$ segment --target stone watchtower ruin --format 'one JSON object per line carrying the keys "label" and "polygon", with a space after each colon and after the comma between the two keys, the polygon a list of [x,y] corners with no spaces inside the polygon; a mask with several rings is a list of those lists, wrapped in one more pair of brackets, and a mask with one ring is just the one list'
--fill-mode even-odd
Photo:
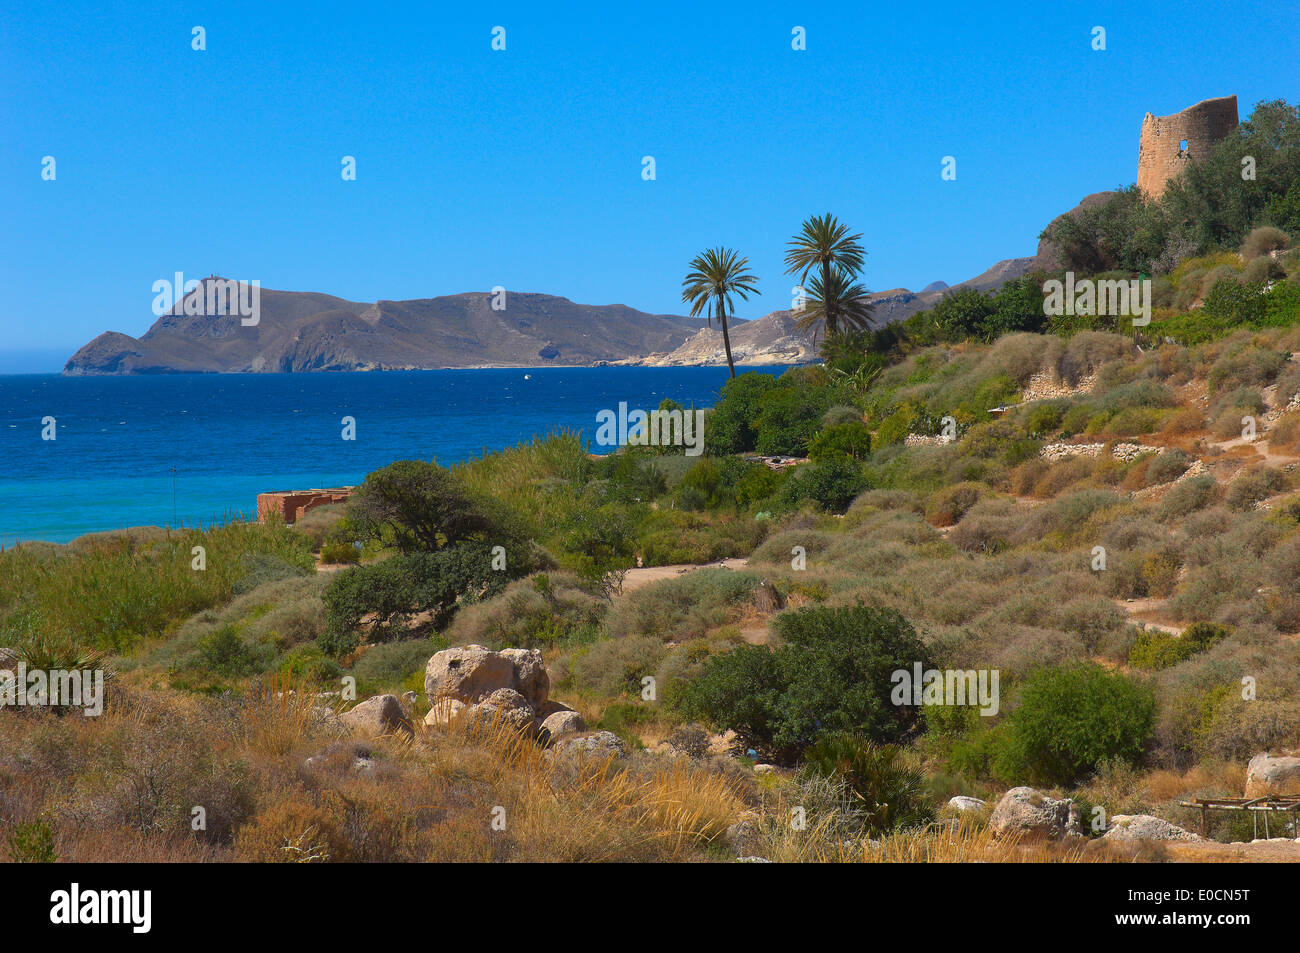
{"label": "stone watchtower ruin", "polygon": [[1158,117],[1147,112],[1141,127],[1137,184],[1149,199],[1159,199],[1168,182],[1183,171],[1189,164],[1207,156],[1214,145],[1226,138],[1238,125],[1237,99],[1234,95],[1202,101],[1176,114]]}

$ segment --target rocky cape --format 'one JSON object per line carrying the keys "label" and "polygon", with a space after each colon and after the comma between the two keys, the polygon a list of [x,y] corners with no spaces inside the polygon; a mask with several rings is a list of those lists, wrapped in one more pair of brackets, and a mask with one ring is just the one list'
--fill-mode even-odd
{"label": "rocky cape", "polygon": [[[508,293],[503,308],[496,310],[492,293],[471,293],[404,301],[354,302],[320,293],[261,290],[257,324],[245,327],[239,315],[186,314],[187,301],[202,301],[209,282],[224,280],[212,275],[137,338],[106,331],[81,348],[66,363],[64,375],[284,372],[430,369],[445,368],[638,365],[647,366],[703,366],[727,364],[721,331],[699,319],[641,312],[624,305],[582,305],[562,297],[533,293]],[[900,321],[931,307],[950,291],[972,288],[986,293],[1033,271],[1057,268],[1055,250],[1041,240],[1036,255],[1000,261],[980,275],[951,287],[936,281],[916,294],[902,287],[869,295],[876,325]],[[819,359],[813,336],[798,329],[794,312],[784,309],[753,321],[733,320],[730,329],[733,358],[740,365],[801,364]],[[1107,201],[1116,193],[1102,192],[1088,196],[1068,214]]]}

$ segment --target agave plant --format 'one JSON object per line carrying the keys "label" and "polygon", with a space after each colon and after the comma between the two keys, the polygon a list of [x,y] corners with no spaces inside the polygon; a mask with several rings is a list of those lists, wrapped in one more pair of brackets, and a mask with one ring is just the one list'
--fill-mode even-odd
{"label": "agave plant", "polygon": [[[854,297],[849,291],[849,286],[858,287],[853,280],[862,269],[866,253],[859,241],[861,234],[850,235],[848,227],[828,213],[824,216],[813,216],[804,222],[801,231],[789,242],[785,260],[788,274],[799,274],[800,285],[809,285],[808,275],[817,270],[820,283],[816,286],[824,308],[821,318],[829,334],[840,329],[841,305]],[[838,281],[844,293],[837,296],[834,292]],[[856,297],[861,297],[866,291],[859,291]]]}
{"label": "agave plant", "polygon": [[719,318],[730,375],[736,377],[729,336],[728,316],[734,314],[733,295],[747,301],[749,294],[758,294],[756,286],[757,278],[747,270],[749,266],[748,259],[740,257],[736,251],[719,246],[705,251],[690,262],[690,270],[683,282],[682,300],[691,304],[691,318],[705,313],[710,326],[714,317]]}

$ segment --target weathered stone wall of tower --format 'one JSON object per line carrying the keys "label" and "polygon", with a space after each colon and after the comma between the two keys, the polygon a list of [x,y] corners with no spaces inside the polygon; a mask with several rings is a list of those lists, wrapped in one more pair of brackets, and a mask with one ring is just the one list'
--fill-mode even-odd
{"label": "weathered stone wall of tower", "polygon": [[1206,156],[1214,145],[1226,138],[1238,124],[1237,99],[1235,95],[1202,101],[1176,114],[1159,117],[1147,113],[1142,123],[1139,150],[1138,186],[1150,198],[1159,198],[1170,180],[1192,163]]}

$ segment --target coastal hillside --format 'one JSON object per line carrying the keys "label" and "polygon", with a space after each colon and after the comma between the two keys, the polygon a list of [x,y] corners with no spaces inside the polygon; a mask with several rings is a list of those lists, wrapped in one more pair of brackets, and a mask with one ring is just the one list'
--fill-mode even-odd
{"label": "coastal hillside", "polygon": [[404,301],[354,302],[323,294],[262,289],[257,325],[244,326],[239,315],[185,314],[186,306],[218,278],[213,276],[164,315],[138,339],[114,331],[102,334],[73,354],[63,372],[68,375],[209,372],[283,372],[420,369],[446,367],[583,365],[670,350],[685,342],[704,322],[678,316],[649,314],[621,305],[580,305],[560,296],[509,292],[497,311],[490,293],[471,293]]}

